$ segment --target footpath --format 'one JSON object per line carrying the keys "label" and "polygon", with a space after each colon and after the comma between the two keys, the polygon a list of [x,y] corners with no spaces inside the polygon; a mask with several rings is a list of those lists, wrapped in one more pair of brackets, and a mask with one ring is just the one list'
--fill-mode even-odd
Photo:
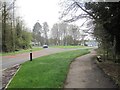
{"label": "footpath", "polygon": [[90,51],[92,52],[88,54],[77,58],[76,57],[75,61],[72,62],[70,66],[70,70],[69,70],[67,78],[65,82],[64,88],[117,88],[117,87],[114,83],[109,77],[108,79],[108,76],[103,73],[103,71],[99,68],[95,62],[94,58],[93,58],[96,54],[96,52],[94,51]]}

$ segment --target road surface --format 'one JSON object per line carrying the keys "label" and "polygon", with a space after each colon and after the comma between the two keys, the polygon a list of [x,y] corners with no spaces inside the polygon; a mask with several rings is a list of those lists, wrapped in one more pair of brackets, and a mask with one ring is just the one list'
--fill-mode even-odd
{"label": "road surface", "polygon": [[[2,87],[2,71],[6,69],[7,68],[9,68],[17,64],[20,64],[25,62],[29,60],[30,60],[30,53],[26,52],[28,53],[18,54],[14,55],[2,56],[2,60],[0,60],[1,64],[0,62],[0,66],[2,66],[0,69],[0,90]],[[39,51],[36,51],[32,52],[33,56],[33,58],[35,58],[43,56],[52,54],[61,52],[73,50],[82,49],[82,48],[69,49],[55,48],[46,48]],[[84,47],[83,49],[85,49]],[[1,55],[0,57],[1,59]]]}
{"label": "road surface", "polygon": [[[28,55],[31,53],[22,53],[24,54],[19,54],[6,56],[2,56],[2,61],[1,65],[2,63],[1,67],[2,65],[2,70],[6,69],[7,68],[11,67],[17,64],[20,64],[26,61],[30,60],[30,56]],[[69,49],[55,48],[47,48],[43,49],[39,51],[35,51],[31,54],[33,54],[33,58],[35,58],[43,56],[52,54],[60,52],[72,50],[77,50],[75,49]]]}

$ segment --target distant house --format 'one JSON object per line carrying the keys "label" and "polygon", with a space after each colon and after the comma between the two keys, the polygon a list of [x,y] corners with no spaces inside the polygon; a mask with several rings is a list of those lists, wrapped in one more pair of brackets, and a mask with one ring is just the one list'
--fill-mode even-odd
{"label": "distant house", "polygon": [[30,44],[33,46],[39,46],[40,43],[36,42],[31,42]]}
{"label": "distant house", "polygon": [[93,46],[98,46],[98,42],[96,42],[95,40],[91,40],[84,43],[88,46],[95,47]]}

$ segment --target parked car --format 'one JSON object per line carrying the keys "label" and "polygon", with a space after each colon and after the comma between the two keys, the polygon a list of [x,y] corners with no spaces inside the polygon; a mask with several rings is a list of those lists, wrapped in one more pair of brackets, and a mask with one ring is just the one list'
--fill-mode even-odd
{"label": "parked car", "polygon": [[43,45],[43,48],[48,48],[48,45]]}

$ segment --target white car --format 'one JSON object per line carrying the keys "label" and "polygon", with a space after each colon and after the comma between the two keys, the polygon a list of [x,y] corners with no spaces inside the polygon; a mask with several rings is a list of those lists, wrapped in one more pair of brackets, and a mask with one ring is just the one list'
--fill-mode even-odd
{"label": "white car", "polygon": [[48,48],[48,45],[43,45],[43,48]]}

